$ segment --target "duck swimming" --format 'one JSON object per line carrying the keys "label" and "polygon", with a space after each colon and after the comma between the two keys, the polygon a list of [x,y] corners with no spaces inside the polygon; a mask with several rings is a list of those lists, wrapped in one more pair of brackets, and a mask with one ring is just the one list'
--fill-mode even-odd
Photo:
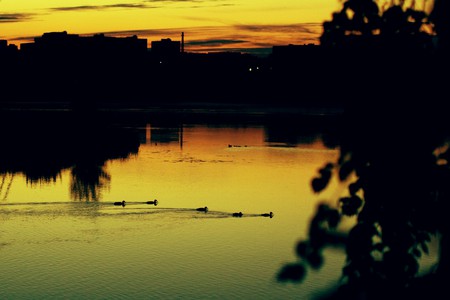
{"label": "duck swimming", "polygon": [[233,213],[232,216],[235,217],[242,217],[243,215],[243,213],[241,212],[237,213]]}
{"label": "duck swimming", "polygon": [[147,201],[146,204],[152,204],[156,206],[158,204],[158,200],[156,199],[152,201]]}
{"label": "duck swimming", "polygon": [[120,202],[114,202],[114,205],[119,206],[123,206],[124,207],[126,203],[126,201],[124,200]]}
{"label": "duck swimming", "polygon": [[206,207],[202,207],[195,209],[198,211],[202,211],[206,213],[208,211],[208,207],[204,206]]}
{"label": "duck swimming", "polygon": [[264,217],[268,217],[272,218],[273,216],[273,212],[269,212],[271,213],[264,213],[260,215]]}

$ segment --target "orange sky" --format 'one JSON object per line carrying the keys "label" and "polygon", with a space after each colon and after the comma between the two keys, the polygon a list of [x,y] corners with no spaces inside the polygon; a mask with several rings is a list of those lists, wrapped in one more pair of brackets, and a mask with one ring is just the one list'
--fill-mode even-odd
{"label": "orange sky", "polygon": [[[125,36],[136,35],[141,38],[146,38],[150,48],[150,42],[164,38],[179,40],[181,32],[185,32],[186,52],[200,51],[204,52],[223,49],[236,50],[255,48],[270,48],[275,45],[318,43],[318,39],[322,31],[322,22],[331,18],[331,14],[341,8],[342,0],[141,0],[32,0],[0,0],[0,39],[6,39],[11,43],[18,45],[23,42],[28,42],[46,32],[63,31],[73,34],[88,34],[102,33],[112,36]],[[391,0],[379,0],[380,5]]]}
{"label": "orange sky", "polygon": [[21,0],[0,0],[0,39],[6,39],[11,43],[18,45],[23,42],[30,42],[34,36],[41,36],[44,32],[61,31],[76,34],[88,34],[102,33],[113,36],[127,36],[136,34],[139,38],[147,38],[149,42],[163,38],[180,39],[181,31],[185,32],[186,51],[208,51],[218,49],[270,48],[274,45],[317,43],[322,29],[322,22],[330,18],[332,12],[339,8],[339,0],[203,0],[100,0],[96,1],[84,0],[35,0],[31,1]]}

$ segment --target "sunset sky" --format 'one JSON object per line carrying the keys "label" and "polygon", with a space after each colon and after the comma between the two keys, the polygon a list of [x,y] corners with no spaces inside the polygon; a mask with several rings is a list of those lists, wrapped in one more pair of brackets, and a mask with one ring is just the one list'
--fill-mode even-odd
{"label": "sunset sky", "polygon": [[38,0],[0,0],[0,39],[6,39],[10,43],[20,46],[20,43],[29,42],[46,32],[65,31],[72,34],[89,35],[99,33],[115,37],[135,35],[148,39],[149,48],[151,41],[166,38],[179,41],[181,32],[185,32],[186,51],[210,51],[223,49],[238,50],[253,48],[270,48],[275,45],[317,43],[322,30],[322,21],[331,19],[331,14],[340,7],[340,0],[166,0]]}

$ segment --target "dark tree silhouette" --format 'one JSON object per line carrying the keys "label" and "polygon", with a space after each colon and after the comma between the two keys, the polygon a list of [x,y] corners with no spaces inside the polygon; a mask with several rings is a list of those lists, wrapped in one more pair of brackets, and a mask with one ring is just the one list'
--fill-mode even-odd
{"label": "dark tree silhouette", "polygon": [[[448,91],[444,83],[448,77],[441,77],[441,71],[449,71],[444,47],[448,50],[448,22],[449,18],[448,1],[436,1],[430,18],[425,12],[406,5],[404,1],[393,2],[387,9],[380,9],[374,0],[348,0],[343,3],[343,10],[334,14],[331,22],[325,22],[321,42],[330,52],[334,61],[330,61],[330,70],[344,78],[334,83],[333,97],[348,96],[347,106],[340,127],[340,156],[338,162],[326,164],[312,180],[312,189],[318,193],[326,189],[332,177],[336,176],[342,184],[347,185],[347,194],[336,200],[336,205],[320,204],[310,224],[308,239],[299,243],[295,249],[300,260],[282,268],[277,276],[280,281],[300,282],[311,268],[319,268],[324,260],[322,251],[326,246],[339,245],[346,248],[346,261],[342,274],[342,284],[334,293],[323,297],[329,299],[374,299],[400,297],[404,299],[439,299],[448,297],[444,283],[450,272],[449,226],[447,204],[450,200],[449,135],[444,104]],[[429,243],[434,235],[439,242],[439,255],[437,268],[427,274],[418,274],[420,257],[429,253]],[[345,236],[337,231],[340,221],[350,216],[356,216],[357,222]],[[433,47],[434,32],[425,32],[424,25],[438,33],[438,49]]]}

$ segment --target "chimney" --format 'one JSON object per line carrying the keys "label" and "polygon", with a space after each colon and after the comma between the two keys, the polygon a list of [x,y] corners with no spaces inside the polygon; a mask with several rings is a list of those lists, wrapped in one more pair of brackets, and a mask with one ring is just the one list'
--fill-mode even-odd
{"label": "chimney", "polygon": [[181,35],[181,53],[184,53],[184,32],[182,32]]}

